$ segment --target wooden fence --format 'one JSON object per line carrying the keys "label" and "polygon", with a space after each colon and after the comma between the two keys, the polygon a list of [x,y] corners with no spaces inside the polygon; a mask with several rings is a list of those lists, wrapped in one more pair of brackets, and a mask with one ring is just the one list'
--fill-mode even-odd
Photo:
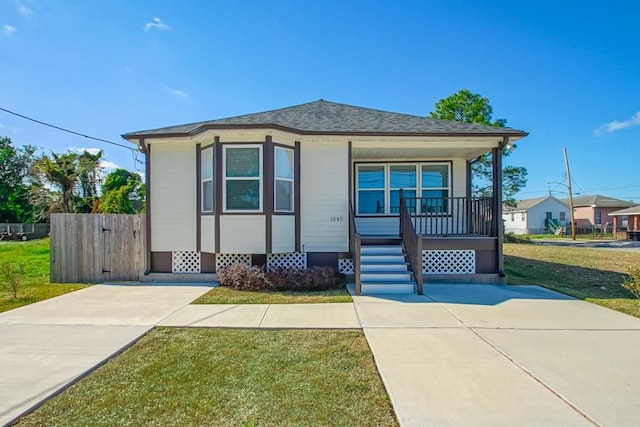
{"label": "wooden fence", "polygon": [[52,283],[101,283],[109,281],[138,281],[145,267],[145,215],[95,214],[52,214],[51,219],[51,245],[50,279]]}

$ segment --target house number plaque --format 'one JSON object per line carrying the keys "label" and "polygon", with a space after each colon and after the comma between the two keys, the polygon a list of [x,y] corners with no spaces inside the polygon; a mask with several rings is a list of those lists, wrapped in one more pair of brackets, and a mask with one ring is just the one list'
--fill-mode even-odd
{"label": "house number plaque", "polygon": [[330,222],[343,222],[344,220],[343,216],[330,216],[329,219]]}

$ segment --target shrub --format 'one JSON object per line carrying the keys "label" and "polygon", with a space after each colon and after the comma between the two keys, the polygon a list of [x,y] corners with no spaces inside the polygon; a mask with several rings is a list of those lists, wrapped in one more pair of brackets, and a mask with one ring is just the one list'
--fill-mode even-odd
{"label": "shrub", "polygon": [[339,273],[336,269],[329,267],[312,267],[305,270],[293,267],[294,268],[279,268],[270,270],[266,273],[266,277],[271,289],[281,291],[321,291],[341,288],[345,283],[345,276]]}
{"label": "shrub", "polygon": [[4,262],[0,264],[0,286],[16,298],[22,283],[25,273],[25,269],[23,264]]}
{"label": "shrub", "polygon": [[628,267],[628,277],[626,277],[621,286],[633,294],[636,298],[640,305],[640,267]]}
{"label": "shrub", "polygon": [[341,288],[345,283],[345,276],[332,267],[314,267],[304,270],[296,267],[282,268],[276,268],[267,270],[238,263],[230,266],[221,268],[218,273],[219,285],[238,290],[287,291],[299,292],[308,291],[321,291]]}
{"label": "shrub", "polygon": [[220,268],[218,272],[218,280],[221,286],[223,286],[238,290],[264,290],[266,281],[264,272],[261,268],[255,267],[251,267],[241,263],[237,263],[226,267]]}

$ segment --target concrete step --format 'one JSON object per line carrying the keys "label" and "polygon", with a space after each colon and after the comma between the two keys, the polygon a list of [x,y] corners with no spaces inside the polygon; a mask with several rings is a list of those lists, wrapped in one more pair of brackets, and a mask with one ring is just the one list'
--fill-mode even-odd
{"label": "concrete step", "polygon": [[410,281],[404,282],[361,282],[361,295],[382,294],[413,294],[415,291],[415,283]]}
{"label": "concrete step", "polygon": [[361,272],[360,277],[361,282],[402,282],[411,281],[412,277],[412,272]]}
{"label": "concrete step", "polygon": [[404,262],[402,263],[361,263],[361,267],[360,269],[361,273],[368,272],[378,271],[385,272],[404,272],[409,271],[409,263]]}
{"label": "concrete step", "polygon": [[405,255],[401,253],[399,254],[394,254],[387,255],[385,254],[381,255],[375,254],[377,255],[361,255],[361,264],[378,264],[401,263],[405,263]]}
{"label": "concrete step", "polygon": [[403,254],[403,247],[400,245],[367,245],[361,247],[361,255],[373,255],[377,254],[381,255],[398,254]]}

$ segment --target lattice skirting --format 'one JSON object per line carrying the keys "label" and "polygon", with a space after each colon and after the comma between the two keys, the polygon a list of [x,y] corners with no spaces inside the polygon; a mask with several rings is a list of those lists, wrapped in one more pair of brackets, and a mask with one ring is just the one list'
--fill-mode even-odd
{"label": "lattice skirting", "polygon": [[423,250],[422,255],[422,265],[423,273],[428,274],[474,274],[476,269],[476,259],[474,250]]}
{"label": "lattice skirting", "polygon": [[307,257],[306,253],[294,252],[289,253],[283,253],[267,254],[267,267],[272,268],[283,268],[296,267],[302,269],[306,269],[307,265]]}
{"label": "lattice skirting", "polygon": [[201,273],[201,259],[200,252],[192,251],[173,251],[172,254],[172,273]]}
{"label": "lattice skirting", "polygon": [[338,271],[343,274],[354,274],[354,267],[353,260],[351,259],[338,259]]}
{"label": "lattice skirting", "polygon": [[234,264],[239,263],[243,263],[249,266],[252,266],[251,255],[249,254],[230,254],[224,253],[226,254],[216,254],[216,271],[221,268]]}

